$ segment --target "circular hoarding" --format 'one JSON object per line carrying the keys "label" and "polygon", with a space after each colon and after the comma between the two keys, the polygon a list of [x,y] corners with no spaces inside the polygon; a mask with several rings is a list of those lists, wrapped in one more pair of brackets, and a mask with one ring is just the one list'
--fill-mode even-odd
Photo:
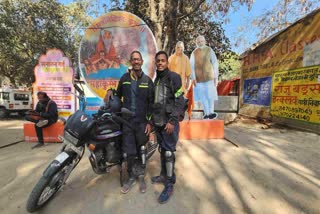
{"label": "circular hoarding", "polygon": [[81,43],[79,53],[79,61],[81,74],[91,91],[99,97],[104,98],[106,91],[110,88],[116,88],[116,87],[121,76],[125,73],[130,66],[129,60],[131,51],[137,50],[141,52],[144,62],[142,68],[143,72],[153,78],[154,76],[154,59],[157,49],[155,40],[153,34],[144,21],[135,15],[128,12],[120,11],[113,11],[102,16],[96,19],[90,27],[86,31]]}

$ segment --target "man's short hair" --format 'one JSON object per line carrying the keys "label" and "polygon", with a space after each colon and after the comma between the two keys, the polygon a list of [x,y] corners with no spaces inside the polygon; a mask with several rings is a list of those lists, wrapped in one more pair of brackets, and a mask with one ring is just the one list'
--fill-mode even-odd
{"label": "man's short hair", "polygon": [[131,52],[130,56],[130,60],[131,60],[134,53],[138,53],[140,55],[141,61],[142,59],[142,54],[139,52],[141,51],[135,50]]}
{"label": "man's short hair", "polygon": [[160,51],[156,53],[155,58],[156,59],[159,55],[164,54],[165,55],[167,60],[168,60],[168,54],[164,51]]}
{"label": "man's short hair", "polygon": [[38,93],[37,91],[37,96],[42,95],[43,95],[44,98],[48,98],[48,96],[46,92],[40,91]]}

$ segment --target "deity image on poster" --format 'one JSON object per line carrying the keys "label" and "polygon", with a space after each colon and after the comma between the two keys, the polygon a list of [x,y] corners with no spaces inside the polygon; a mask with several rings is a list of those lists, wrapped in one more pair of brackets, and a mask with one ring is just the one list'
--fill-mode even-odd
{"label": "deity image on poster", "polygon": [[131,52],[135,50],[140,51],[144,60],[144,63],[142,67],[143,72],[153,78],[154,76],[154,59],[157,49],[154,37],[151,31],[145,23],[138,17],[130,13],[122,11],[113,11],[102,16],[96,19],[92,25],[87,29],[81,43],[80,48],[79,60],[82,76],[85,80],[88,86],[98,97],[103,98],[109,88],[116,88],[118,81],[123,74],[126,73],[130,65],[129,60]]}

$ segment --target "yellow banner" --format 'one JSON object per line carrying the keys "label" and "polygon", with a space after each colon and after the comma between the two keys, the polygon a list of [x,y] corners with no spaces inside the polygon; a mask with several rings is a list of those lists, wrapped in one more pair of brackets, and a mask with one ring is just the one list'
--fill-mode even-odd
{"label": "yellow banner", "polygon": [[266,76],[271,76],[273,72],[293,69],[320,64],[319,52],[320,42],[320,12],[306,18],[302,21],[295,23],[286,30],[273,37],[268,41],[260,45],[252,51],[249,51],[242,60],[242,79],[263,77]]}
{"label": "yellow banner", "polygon": [[71,114],[71,112],[59,111],[58,114],[60,117],[69,117]]}
{"label": "yellow banner", "polygon": [[305,67],[297,69],[285,71],[277,72],[273,74],[271,111],[271,115],[275,116],[299,120],[314,123],[320,124],[320,66],[314,66],[312,67]]}

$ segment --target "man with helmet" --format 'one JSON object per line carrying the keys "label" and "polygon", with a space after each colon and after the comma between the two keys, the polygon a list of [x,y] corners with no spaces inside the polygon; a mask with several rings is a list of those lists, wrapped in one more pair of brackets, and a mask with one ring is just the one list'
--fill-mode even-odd
{"label": "man with helmet", "polygon": [[151,130],[151,108],[154,98],[154,88],[152,80],[142,71],[141,67],[143,63],[142,54],[138,51],[133,51],[130,55],[130,61],[132,69],[121,77],[116,91],[108,90],[105,100],[106,103],[109,103],[109,99],[113,99],[113,94],[123,100],[123,106],[133,112],[134,112],[134,116],[125,119],[132,125],[129,127],[125,124],[123,124],[123,143],[122,148],[124,152],[124,155],[127,160],[127,169],[129,176],[128,180],[127,180],[120,191],[125,194],[129,192],[131,188],[135,183],[137,178],[139,179],[139,186],[140,192],[144,193],[146,190],[146,184],[144,180],[146,161],[146,149],[145,145],[148,141]]}

